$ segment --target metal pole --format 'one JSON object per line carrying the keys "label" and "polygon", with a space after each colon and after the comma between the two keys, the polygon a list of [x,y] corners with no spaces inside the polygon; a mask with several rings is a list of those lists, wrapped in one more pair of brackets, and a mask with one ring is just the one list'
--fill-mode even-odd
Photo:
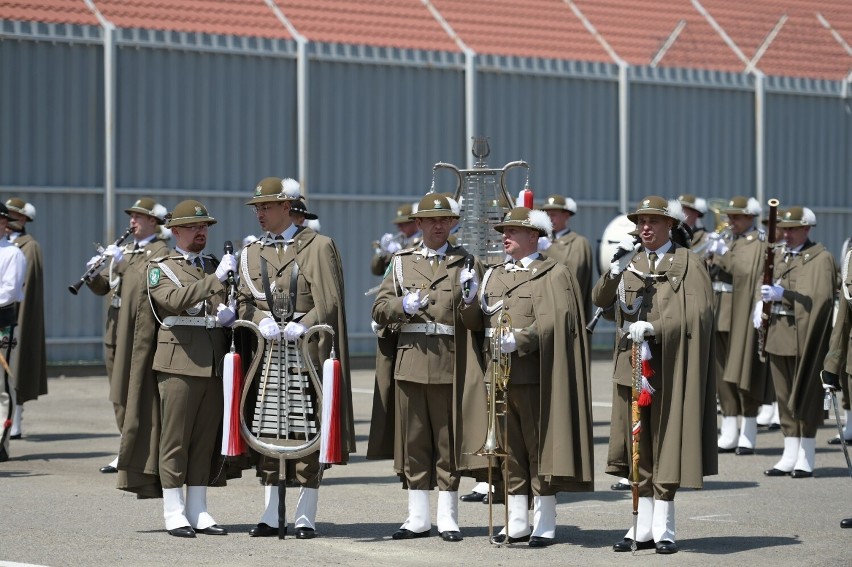
{"label": "metal pole", "polygon": [[104,96],[105,100],[104,115],[105,134],[104,147],[104,205],[105,227],[104,242],[110,242],[114,239],[115,229],[115,202],[116,198],[115,165],[115,72],[116,68],[115,57],[115,28],[110,24],[103,26],[104,34]]}
{"label": "metal pole", "polygon": [[630,100],[629,93],[629,79],[628,74],[629,66],[625,64],[619,64],[618,101],[619,143],[619,205],[621,214],[625,214],[628,209],[629,187],[629,104]]}
{"label": "metal pole", "polygon": [[765,75],[759,71],[755,71],[754,75],[755,77],[755,195],[757,200],[761,203],[765,202],[765,118],[764,112],[765,104]]}

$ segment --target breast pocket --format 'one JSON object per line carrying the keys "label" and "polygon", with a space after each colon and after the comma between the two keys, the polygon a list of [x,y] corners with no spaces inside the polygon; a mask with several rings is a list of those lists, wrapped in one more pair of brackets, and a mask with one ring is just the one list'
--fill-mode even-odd
{"label": "breast pocket", "polygon": [[161,335],[158,339],[158,342],[153,363],[154,367],[172,370],[186,370],[188,357],[185,353],[191,348],[191,338],[188,336],[184,342],[170,333]]}

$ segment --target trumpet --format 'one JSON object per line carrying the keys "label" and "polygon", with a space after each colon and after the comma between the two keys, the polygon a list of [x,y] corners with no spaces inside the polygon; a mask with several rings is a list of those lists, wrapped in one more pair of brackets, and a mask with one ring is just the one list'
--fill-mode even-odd
{"label": "trumpet", "polygon": [[[492,329],[493,333],[490,338],[491,358],[491,380],[488,386],[488,426],[485,440],[479,450],[474,453],[479,456],[484,456],[488,458],[488,477],[489,491],[493,485],[493,458],[504,457],[503,465],[504,509],[504,525],[508,527],[508,463],[506,459],[507,431],[504,426],[503,438],[499,439],[497,433],[497,418],[506,415],[508,400],[508,390],[511,368],[511,355],[501,352],[501,336],[512,332],[512,326],[511,319],[505,309],[500,312],[498,325]],[[489,498],[489,542],[498,545],[493,536],[493,504],[494,498],[492,494]]]}
{"label": "trumpet", "polygon": [[[103,253],[105,249],[99,247],[98,251],[101,255],[94,264],[92,264],[78,281],[70,285],[68,289],[73,295],[77,295],[80,289],[86,282],[89,279],[100,272],[102,265],[107,261],[108,257]],[[119,246],[127,240],[135,231],[135,227],[129,227],[126,232],[113,243],[114,246]]]}

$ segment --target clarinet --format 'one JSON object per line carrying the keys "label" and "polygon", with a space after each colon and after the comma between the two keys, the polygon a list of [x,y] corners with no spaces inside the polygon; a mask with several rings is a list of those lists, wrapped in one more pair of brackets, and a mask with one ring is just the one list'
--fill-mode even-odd
{"label": "clarinet", "polygon": [[[89,279],[100,272],[101,267],[106,261],[108,257],[103,252],[96,262],[89,268],[77,282],[69,286],[69,290],[73,295],[77,295],[80,289],[86,282]],[[129,227],[126,232],[112,244],[116,246],[120,246],[125,241],[134,233],[135,229],[134,227]]]}

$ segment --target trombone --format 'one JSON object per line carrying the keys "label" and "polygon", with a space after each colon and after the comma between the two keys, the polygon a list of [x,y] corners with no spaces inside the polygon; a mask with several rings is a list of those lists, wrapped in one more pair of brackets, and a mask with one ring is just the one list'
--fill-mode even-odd
{"label": "trombone", "polygon": [[[497,418],[506,415],[508,399],[508,389],[511,367],[511,355],[501,352],[501,336],[512,332],[512,323],[509,314],[503,309],[500,313],[497,326],[493,328],[490,338],[491,360],[491,380],[488,386],[488,406],[487,410],[488,424],[485,440],[480,448],[473,454],[488,457],[488,479],[489,491],[493,486],[493,459],[503,457],[504,523],[506,531],[504,542],[509,542],[508,527],[508,465],[506,447],[508,443],[507,427],[503,427],[503,437],[499,439],[497,433]],[[493,532],[493,508],[494,494],[489,493],[489,527],[488,534],[490,543],[500,546],[503,542],[495,542]]]}

